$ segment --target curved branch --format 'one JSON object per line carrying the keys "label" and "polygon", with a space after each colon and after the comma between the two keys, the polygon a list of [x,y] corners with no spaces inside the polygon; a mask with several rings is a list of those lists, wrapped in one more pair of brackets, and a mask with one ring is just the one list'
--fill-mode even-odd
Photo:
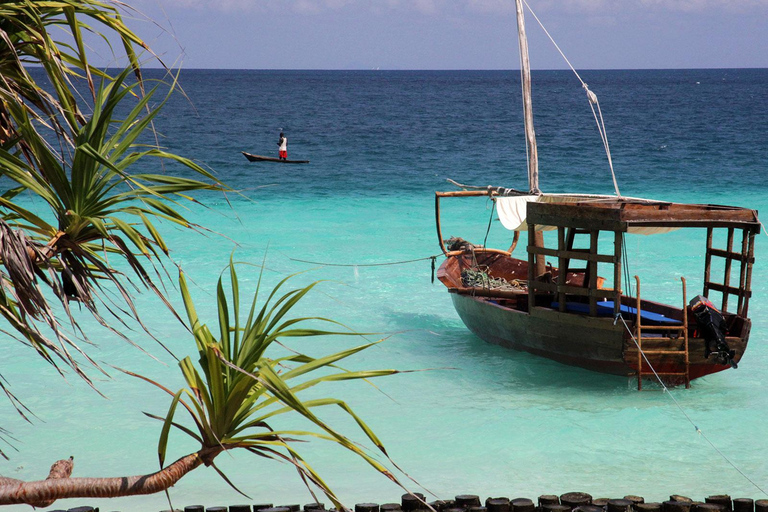
{"label": "curved branch", "polygon": [[108,498],[157,493],[166,490],[188,473],[203,464],[210,465],[215,457],[225,449],[220,446],[210,448],[206,448],[181,458],[159,471],[151,474],[127,477],[99,478],[56,478],[40,481],[28,482],[7,478],[0,478],[0,505],[15,504],[28,504],[35,506],[48,505],[58,499],[69,498]]}

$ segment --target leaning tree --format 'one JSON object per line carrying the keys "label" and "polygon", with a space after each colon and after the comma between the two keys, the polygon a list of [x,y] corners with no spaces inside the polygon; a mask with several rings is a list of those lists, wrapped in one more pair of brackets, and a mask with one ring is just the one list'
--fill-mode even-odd
{"label": "leaning tree", "polygon": [[[354,334],[333,320],[319,317],[292,317],[291,310],[317,283],[282,293],[281,289],[291,276],[281,281],[260,303],[258,285],[248,310],[242,309],[235,263],[230,262],[228,291],[220,277],[217,290],[218,328],[212,329],[198,317],[184,275],[180,273],[179,282],[189,326],[198,354],[197,364],[188,356],[178,363],[187,386],[175,392],[155,381],[125,370],[128,374],[147,381],[172,397],[165,417],[144,413],[163,422],[158,445],[160,470],[151,474],[128,477],[102,478],[70,478],[73,459],[55,462],[46,480],[30,482],[0,477],[0,505],[24,503],[39,507],[49,506],[57,499],[77,497],[114,497],[156,493],[166,490],[186,474],[202,465],[213,467],[230,485],[234,486],[215,464],[215,458],[225,451],[236,450],[292,464],[310,488],[317,487],[339,507],[344,507],[331,489],[294,447],[296,441],[315,438],[333,442],[359,456],[378,471],[399,485],[397,478],[370,453],[322,420],[315,411],[328,406],[339,407],[352,418],[385,459],[389,460],[386,450],[375,434],[344,401],[330,397],[301,400],[299,394],[324,383],[371,378],[395,374],[396,370],[351,371],[339,366],[341,361],[377,343],[371,342],[319,358],[288,349],[286,342],[292,338]],[[199,446],[198,450],[165,466],[168,437],[172,429],[191,437]],[[315,430],[281,430],[272,426],[283,414],[300,414],[314,426]],[[330,325],[334,330],[317,329],[318,322]],[[176,419],[180,411],[185,417]]]}

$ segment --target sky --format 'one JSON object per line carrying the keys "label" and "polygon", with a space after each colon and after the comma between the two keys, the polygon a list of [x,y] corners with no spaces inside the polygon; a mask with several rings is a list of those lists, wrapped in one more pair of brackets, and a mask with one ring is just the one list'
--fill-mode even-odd
{"label": "sky", "polygon": [[[253,69],[519,69],[514,0],[124,0],[139,12],[128,16],[130,25],[168,65],[186,68]],[[576,69],[634,69],[768,67],[768,0],[526,0]],[[529,11],[525,10],[532,69],[564,69],[567,65]]]}

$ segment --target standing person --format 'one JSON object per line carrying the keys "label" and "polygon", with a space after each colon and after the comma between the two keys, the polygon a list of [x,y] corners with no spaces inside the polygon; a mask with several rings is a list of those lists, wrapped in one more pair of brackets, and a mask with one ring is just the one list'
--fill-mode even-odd
{"label": "standing person", "polygon": [[279,159],[283,160],[287,160],[287,138],[285,137],[283,132],[281,132],[279,140],[277,143],[279,147]]}

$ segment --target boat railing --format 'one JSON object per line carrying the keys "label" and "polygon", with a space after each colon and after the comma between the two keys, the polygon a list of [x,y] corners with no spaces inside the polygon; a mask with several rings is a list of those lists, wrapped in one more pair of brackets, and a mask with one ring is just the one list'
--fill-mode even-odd
{"label": "boat railing", "polygon": [[[727,228],[727,234],[726,249],[713,248],[713,228],[709,227],[707,231],[704,285],[703,295],[709,296],[710,291],[716,291],[722,294],[721,312],[729,311],[729,296],[734,295],[737,299],[736,314],[742,317],[748,317],[749,300],[752,294],[751,287],[752,270],[754,262],[754,243],[755,233],[745,228],[742,232],[741,251],[734,250],[734,228]],[[711,275],[713,257],[724,259],[722,282],[715,282]],[[739,267],[738,273],[739,285],[734,287],[731,283],[732,268],[734,263]]]}
{"label": "boat railing", "polygon": [[[483,196],[492,197],[499,194],[495,189],[484,189],[482,190],[467,190],[443,192],[435,191],[435,215],[438,240],[441,250],[445,256],[453,256],[461,253],[464,251],[448,251],[445,245],[442,234],[441,225],[441,221],[440,198],[457,197],[479,197]],[[485,252],[492,252],[497,251],[503,254],[509,255],[509,252],[491,249],[482,248],[476,248],[476,250],[481,250]]]}
{"label": "boat railing", "polygon": [[[589,230],[569,228],[563,225],[557,225],[557,248],[550,248],[529,243],[534,237],[536,226],[529,218],[528,256],[529,260],[529,308],[536,306],[535,297],[536,292],[548,292],[554,295],[560,311],[566,313],[569,300],[576,297],[580,300],[586,300],[589,316],[598,316],[598,302],[609,296],[613,299],[614,316],[620,313],[621,289],[621,264],[622,232],[615,232],[614,249],[611,254],[600,252],[598,248],[599,230],[594,228]],[[545,256],[557,258],[558,277],[552,282],[542,282],[534,275],[535,261],[538,256]],[[609,289],[602,287],[602,280],[598,275],[598,266],[601,262],[613,266],[613,287]],[[588,236],[589,244],[588,249],[574,249],[574,237],[578,234]],[[568,274],[572,269],[583,276],[580,285],[567,282]],[[574,268],[572,264],[575,260],[584,267]]]}
{"label": "boat railing", "polygon": [[[477,253],[500,254],[506,256],[511,256],[510,252],[498,249],[489,248],[474,246],[471,250],[471,252]],[[467,253],[467,250],[454,250],[452,251],[444,251],[444,255],[447,257],[456,256]]]}

